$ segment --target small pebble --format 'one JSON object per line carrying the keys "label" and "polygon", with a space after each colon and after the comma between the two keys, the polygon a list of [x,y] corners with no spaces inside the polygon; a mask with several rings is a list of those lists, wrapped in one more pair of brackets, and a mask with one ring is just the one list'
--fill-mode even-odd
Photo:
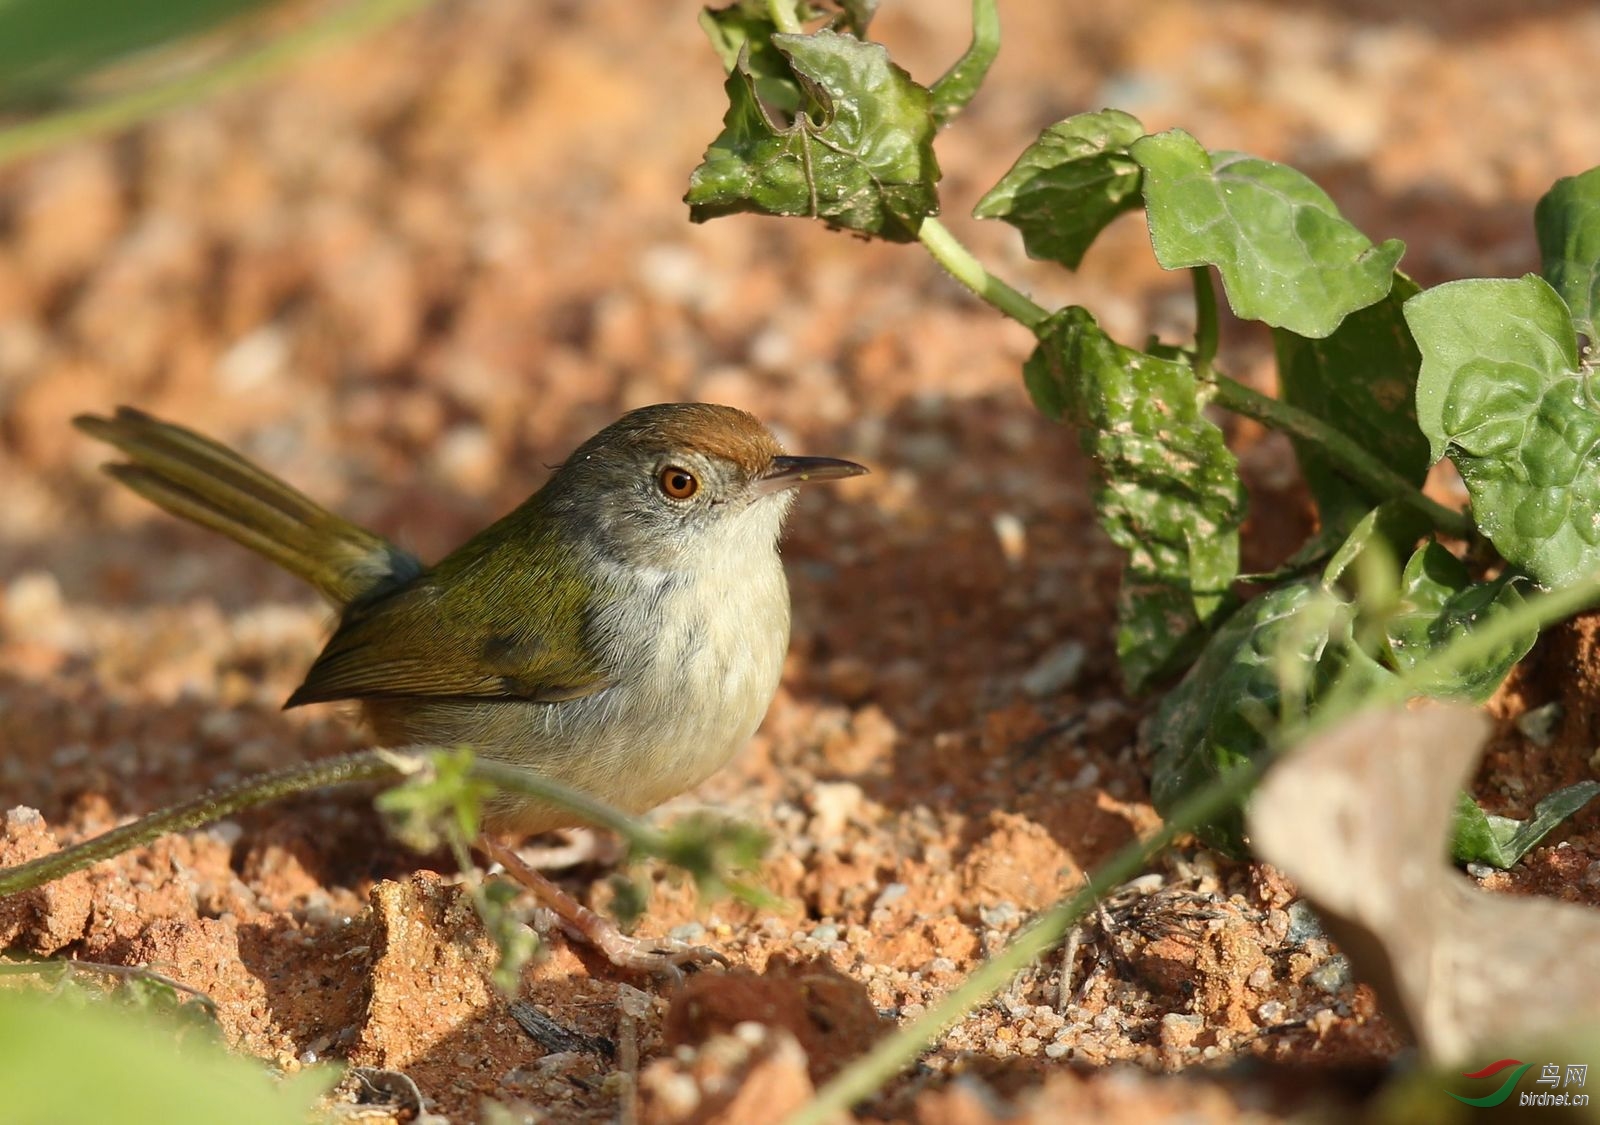
{"label": "small pebble", "polygon": [[699,922],[691,921],[674,927],[669,930],[668,935],[673,940],[686,943],[696,943],[702,941],[706,935],[706,928]]}
{"label": "small pebble", "polygon": [[1564,715],[1562,705],[1558,702],[1554,701],[1529,710],[1516,718],[1515,725],[1522,734],[1537,746],[1546,747],[1550,745]]}
{"label": "small pebble", "polygon": [[1009,512],[1000,512],[993,517],[992,526],[1003,557],[1009,566],[1013,568],[1019,567],[1025,559],[1027,547],[1025,526],[1020,518]]}
{"label": "small pebble", "polygon": [[873,903],[873,910],[884,908],[906,895],[909,891],[908,885],[896,882],[885,886]]}
{"label": "small pebble", "polygon": [[1025,694],[1034,699],[1044,699],[1053,697],[1076,684],[1080,677],[1087,658],[1087,648],[1080,642],[1074,640],[1062,643],[1042,656],[1022,678],[1021,685]]}
{"label": "small pebble", "polygon": [[1323,991],[1331,995],[1343,992],[1350,986],[1352,979],[1348,960],[1342,955],[1334,955],[1324,964],[1319,966],[1308,973],[1306,979]]}
{"label": "small pebble", "polygon": [[1016,905],[1008,901],[1002,901],[991,907],[979,907],[979,916],[984,925],[992,929],[999,929],[1019,918],[1020,912]]}
{"label": "small pebble", "polygon": [[1310,939],[1325,936],[1322,926],[1313,909],[1306,900],[1300,899],[1290,904],[1286,909],[1289,920],[1289,926],[1284,941],[1291,946],[1298,946]]}

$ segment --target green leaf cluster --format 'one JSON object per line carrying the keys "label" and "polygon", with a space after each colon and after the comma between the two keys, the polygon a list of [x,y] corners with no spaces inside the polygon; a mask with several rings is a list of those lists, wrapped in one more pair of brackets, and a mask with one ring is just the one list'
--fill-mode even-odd
{"label": "green leaf cluster", "polygon": [[[836,17],[811,35],[772,22],[773,5],[745,0],[704,17],[728,73],[729,114],[688,189],[692,219],[738,212],[809,216],[871,237],[922,242],[956,277],[1038,337],[1023,376],[1037,407],[1076,429],[1095,470],[1098,519],[1127,558],[1118,604],[1117,655],[1130,691],[1152,691],[1183,677],[1156,708],[1154,791],[1163,810],[1204,781],[1267,752],[1332,697],[1368,690],[1483,701],[1537,639],[1527,630],[1443,673],[1437,654],[1514,614],[1529,588],[1565,586],[1600,571],[1600,404],[1592,353],[1600,295],[1600,168],[1559,180],[1534,211],[1544,276],[1452,282],[1424,291],[1398,270],[1403,243],[1369,238],[1305,175],[1285,164],[1207,147],[1181,128],[1150,135],[1136,118],[1115,108],[1077,114],[1044,129],[973,211],[1016,227],[1029,256],[1076,269],[1101,233],[1121,216],[1142,212],[1158,264],[1191,272],[1197,302],[1194,340],[1134,346],[1111,339],[1085,308],[1044,309],[993,276],[939,225],[934,135],[975,93],[999,43],[993,0],[975,1],[972,49],[926,91],[865,38],[865,22]],[[1318,531],[1269,575],[1239,575],[1239,529],[1248,511],[1237,465],[1210,410],[1222,407],[1288,435],[1317,508]],[[1220,330],[1212,271],[1234,316],[1270,327],[1278,366],[1278,398],[1247,388],[1216,368]],[[1422,492],[1432,466],[1443,457],[1454,463],[1473,502],[1470,518]],[[1212,839],[1237,847],[1237,818],[1210,826]],[[1502,831],[1500,859],[1518,851]]]}

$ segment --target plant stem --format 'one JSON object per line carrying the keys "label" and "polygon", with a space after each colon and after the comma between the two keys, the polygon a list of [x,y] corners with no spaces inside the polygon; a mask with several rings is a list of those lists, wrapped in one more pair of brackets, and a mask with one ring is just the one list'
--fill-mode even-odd
{"label": "plant stem", "polygon": [[424,5],[429,0],[354,0],[309,27],[279,36],[264,46],[202,70],[86,106],[66,110],[0,130],[0,164],[60,143],[81,139],[93,134],[124,128],[153,115],[214,94],[232,86],[263,77],[314,50],[372,31]]}
{"label": "plant stem", "polygon": [[[1476,536],[1475,526],[1469,515],[1436,502],[1336,428],[1294,406],[1262,394],[1216,371],[1212,364],[1217,344],[1217,307],[1208,270],[1201,266],[1193,272],[1197,309],[1197,342],[1196,375],[1215,389],[1215,402],[1224,408],[1317,446],[1349,477],[1381,496],[1405,501],[1423,513],[1443,533],[1463,539]],[[994,276],[936,218],[924,219],[918,239],[949,273],[981,299],[1028,328],[1036,330],[1049,314],[1025,295]]]}
{"label": "plant stem", "polygon": [[[441,751],[421,748],[404,751],[375,750],[295,766],[248,780],[152,813],[86,841],[13,867],[0,869],[0,898],[21,893],[150,842],[163,835],[192,829],[248,808],[308,790],[365,782],[398,783],[417,775]],[[670,835],[578,790],[517,766],[475,757],[468,776],[488,783],[494,790],[530,796],[567,809],[588,824],[612,830],[626,841],[632,853],[656,856],[689,869],[698,879],[707,874],[674,849]],[[759,893],[735,881],[732,890],[748,900]]]}
{"label": "plant stem", "polygon": [[1217,404],[1233,412],[1260,422],[1267,427],[1310,442],[1335,462],[1343,473],[1377,494],[1407,503],[1425,515],[1439,531],[1467,540],[1476,536],[1476,526],[1467,514],[1440,504],[1425,495],[1407,480],[1336,428],[1300,409],[1261,393],[1213,371],[1210,382],[1215,389]]}
{"label": "plant stem", "polygon": [[397,781],[407,776],[403,762],[396,755],[369,751],[300,765],[257,777],[158,811],[73,846],[0,871],[0,898],[27,891],[149,842],[168,833],[192,829],[254,806],[312,789],[364,782]]}
{"label": "plant stem", "polygon": [[941,266],[977,296],[1004,314],[1032,330],[1048,317],[1048,312],[1019,291],[989,273],[980,261],[933,216],[924,219],[918,233],[919,240]]}
{"label": "plant stem", "polygon": [[925,1014],[880,1042],[873,1050],[844,1069],[808,1103],[784,1121],[783,1125],[821,1125],[877,1091],[885,1082],[933,1043],[972,1009],[994,995],[1021,970],[1058,942],[1106,893],[1137,875],[1179,836],[1242,799],[1255,784],[1267,764],[1265,755],[1233,770],[1175,807],[1161,829],[1149,838],[1128,844],[1104,864],[1079,892],[1050,909]]}
{"label": "plant stem", "polygon": [[1219,323],[1217,303],[1209,267],[1203,266],[1191,267],[1196,309],[1196,345],[1194,367],[1197,377],[1204,381],[1211,381],[1213,377],[1213,366],[1219,343]]}
{"label": "plant stem", "polygon": [[803,34],[803,28],[796,14],[795,0],[768,0],[768,10],[770,19],[782,34]]}
{"label": "plant stem", "polygon": [[979,88],[999,52],[1001,32],[996,0],[973,0],[973,32],[969,47],[955,64],[929,88],[931,112],[937,124],[944,126],[968,104]]}

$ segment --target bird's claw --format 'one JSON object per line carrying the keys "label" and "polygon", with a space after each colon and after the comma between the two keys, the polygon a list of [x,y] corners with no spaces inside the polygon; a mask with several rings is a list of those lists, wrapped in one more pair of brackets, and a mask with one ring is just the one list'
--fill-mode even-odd
{"label": "bird's claw", "polygon": [[684,970],[699,971],[713,964],[723,967],[730,966],[729,958],[716,950],[671,939],[641,939],[628,936],[612,925],[607,925],[597,931],[594,927],[579,936],[600,951],[613,965],[627,970],[642,971],[672,979],[675,984],[682,984]]}

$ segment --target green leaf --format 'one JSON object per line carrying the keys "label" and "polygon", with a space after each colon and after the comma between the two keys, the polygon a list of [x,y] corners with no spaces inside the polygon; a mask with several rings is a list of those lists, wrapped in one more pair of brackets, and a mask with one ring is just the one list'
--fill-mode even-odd
{"label": "green leaf", "polygon": [[230,1054],[205,1035],[180,1035],[149,1012],[135,1017],[106,1003],[64,1004],[56,994],[21,988],[0,988],[0,1116],[7,1122],[116,1122],[120,1125],[298,1125],[310,1119],[313,1103],[336,1077],[331,1067],[305,1072],[290,1081],[274,1081],[260,1063]]}
{"label": "green leaf", "polygon": [[[1274,732],[1285,718],[1302,719],[1315,699],[1344,673],[1375,677],[1387,675],[1350,644],[1353,608],[1314,583],[1303,582],[1277,588],[1244,605],[1217,630],[1181,683],[1164,697],[1149,726],[1154,757],[1151,790],[1156,809],[1164,815],[1181,800],[1234,769],[1268,752]],[[1241,812],[1236,809],[1197,829],[1206,843],[1235,855],[1243,854]]]}
{"label": "green leaf", "polygon": [[[1331,424],[1412,483],[1421,485],[1430,466],[1429,443],[1417,425],[1414,393],[1422,358],[1405,320],[1402,306],[1419,291],[1409,278],[1397,273],[1387,297],[1348,316],[1330,336],[1309,338],[1281,328],[1274,330],[1281,399]],[[1336,463],[1307,441],[1295,439],[1295,450],[1324,523],[1346,527],[1372,504],[1384,499],[1338,472]]]}
{"label": "green leaf", "polygon": [[936,124],[943,126],[961,112],[976,94],[998,53],[1000,42],[1000,26],[996,0],[972,0],[973,33],[969,46],[960,59],[931,86],[931,112]]}
{"label": "green leaf", "polygon": [[800,109],[802,98],[801,91],[787,60],[772,43],[772,37],[777,31],[766,0],[739,0],[723,8],[704,8],[699,15],[699,22],[722,62],[726,72],[732,73],[743,61],[753,80],[756,94],[760,101],[792,118]]}
{"label": "green leaf", "polygon": [[1000,181],[979,202],[972,213],[979,219],[1002,219],[1020,230],[1029,257],[1054,261],[1075,269],[1098,234],[1117,216],[1140,205],[1141,168],[1127,150],[1145,131],[1137,119],[1116,109],[1075,115],[1044,130]]}
{"label": "green leaf", "polygon": [[932,150],[933,126],[928,92],[891,61],[883,47],[826,30],[810,35],[775,34],[770,41],[789,62],[804,95],[801,111],[789,126],[772,121],[757,95],[755,80],[747,65],[737,65],[724,86],[731,102],[721,132],[692,176],[686,199],[694,222],[740,212],[818,217],[832,226],[902,242],[914,241],[923,219],[937,212],[938,167]]}
{"label": "green leaf", "polygon": [[1101,522],[1114,542],[1130,553],[1119,603],[1118,655],[1131,691],[1141,691],[1157,678],[1183,667],[1230,602],[1230,585],[1238,570],[1238,530],[1246,502],[1235,462],[1216,426],[1203,416],[1200,387],[1189,364],[1121,346],[1103,333],[1087,310],[1072,306],[1053,315],[1039,327],[1039,344],[1025,365],[1025,380],[1042,412],[1072,421],[1100,479],[1095,499]]}
{"label": "green leaf", "polygon": [[1405,247],[1396,239],[1376,247],[1340,215],[1329,197],[1308,178],[1288,166],[1235,153],[1208,154],[1193,137],[1179,129],[1141,138],[1129,150],[1145,172],[1143,188],[1153,246],[1159,262],[1166,270],[1213,264],[1219,269],[1231,307],[1237,315],[1315,339],[1329,336],[1349,313],[1380,301],[1391,289],[1393,272]]}
{"label": "green leaf", "polygon": [[1600,792],[1600,781],[1583,781],[1565,787],[1548,795],[1535,806],[1534,815],[1526,822],[1485,813],[1466,792],[1459,795],[1452,841],[1452,856],[1457,862],[1486,864],[1501,869],[1509,869],[1565,819],[1580,809]]}
{"label": "green leaf", "polygon": [[1547,194],[1540,199],[1535,210],[1535,223],[1541,254],[1543,275],[1562,297],[1571,312],[1576,329],[1593,345],[1600,342],[1595,325],[1600,313],[1600,166],[1575,176],[1558,179]]}
{"label": "green leaf", "polygon": [[1559,586],[1600,569],[1600,409],[1595,408],[1590,370],[1580,368],[1577,339],[1568,308],[1547,282],[1531,275],[1518,280],[1480,279],[1451,282],[1428,290],[1406,302],[1404,313],[1424,356],[1417,389],[1417,416],[1434,458],[1450,456],[1472,496],[1474,519],[1506,560],[1544,586]]}
{"label": "green leaf", "polygon": [[[1402,673],[1412,672],[1443,647],[1475,630],[1488,617],[1513,611],[1524,603],[1512,574],[1490,582],[1473,584],[1462,562],[1436,542],[1429,541],[1410,558],[1402,574],[1400,602],[1396,612],[1385,624],[1387,654],[1394,667]],[[1451,698],[1480,703],[1486,701],[1537,640],[1537,630],[1529,629],[1509,644],[1444,680],[1416,683],[1417,690],[1435,698]]]}
{"label": "green leaf", "polygon": [[1356,567],[1357,560],[1365,553],[1375,549],[1384,552],[1391,576],[1400,555],[1409,553],[1417,542],[1431,527],[1426,516],[1403,500],[1390,500],[1378,505],[1358,520],[1331,555],[1322,575],[1323,585],[1331,591],[1347,572]]}

